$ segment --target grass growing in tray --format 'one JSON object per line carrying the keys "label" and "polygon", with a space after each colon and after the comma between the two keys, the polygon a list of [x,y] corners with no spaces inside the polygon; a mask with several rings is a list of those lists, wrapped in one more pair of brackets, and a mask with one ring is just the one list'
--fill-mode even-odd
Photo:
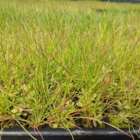
{"label": "grass growing in tray", "polygon": [[27,128],[31,127],[36,128],[42,127],[47,124],[54,128],[72,128],[77,127],[74,120],[80,119],[83,126],[88,128],[97,127],[104,127],[104,122],[105,118],[109,118],[109,123],[114,126],[119,128],[130,127],[134,125],[140,126],[140,42],[139,44],[140,36],[140,10],[139,12],[140,5],[123,4],[99,2],[88,2],[84,1],[78,2],[66,1],[12,0],[1,0],[0,3],[0,121],[1,127],[12,127],[16,125],[17,120],[23,127]]}

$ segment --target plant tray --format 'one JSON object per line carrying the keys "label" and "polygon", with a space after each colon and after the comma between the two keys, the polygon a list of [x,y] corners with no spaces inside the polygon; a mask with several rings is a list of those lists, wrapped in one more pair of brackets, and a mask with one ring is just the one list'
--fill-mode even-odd
{"label": "plant tray", "polygon": [[[95,128],[89,129],[83,128],[79,129],[75,128],[76,129],[70,129],[71,133],[67,130],[63,129],[53,129],[48,126],[44,126],[46,127],[39,129],[39,130],[42,135],[44,139],[45,140],[72,140],[71,134],[72,134],[75,140],[131,140],[133,139],[123,133],[109,126],[106,126],[106,128]],[[29,134],[22,129],[23,128],[17,127],[13,127],[15,128],[4,129],[1,133],[0,131],[1,140],[32,140],[32,138],[28,135]],[[120,129],[123,130],[125,133],[130,134],[130,132],[133,136],[135,140],[137,140],[139,139],[138,136],[140,133],[138,129],[139,128],[135,128],[135,130],[132,130],[132,128],[129,132],[129,129]],[[36,132],[32,129],[28,129],[27,131],[34,137],[38,140],[42,140],[41,136],[40,136],[39,132],[36,131]],[[136,134],[137,132],[137,135]]]}

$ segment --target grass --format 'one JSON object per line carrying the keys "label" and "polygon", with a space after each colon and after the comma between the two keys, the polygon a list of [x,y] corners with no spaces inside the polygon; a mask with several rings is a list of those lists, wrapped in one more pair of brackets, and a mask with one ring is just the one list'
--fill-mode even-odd
{"label": "grass", "polygon": [[0,3],[0,94],[0,121],[1,127],[11,127],[15,126],[17,121],[25,128],[37,128],[42,127],[47,124],[54,128],[72,128],[76,127],[75,120],[80,118],[83,126],[88,128],[97,127],[104,127],[104,122],[105,118],[109,118],[110,124],[119,128],[130,127],[134,125],[140,126],[140,42],[139,44],[140,36],[140,18],[139,20],[140,13],[139,9],[140,5],[122,4],[101,2],[89,1],[79,1],[75,2],[71,1],[44,1],[38,0],[34,1],[20,0],[1,0]]}

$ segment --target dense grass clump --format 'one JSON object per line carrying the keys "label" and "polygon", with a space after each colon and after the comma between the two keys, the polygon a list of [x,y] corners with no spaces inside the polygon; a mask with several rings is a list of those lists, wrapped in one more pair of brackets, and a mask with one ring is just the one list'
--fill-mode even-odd
{"label": "dense grass clump", "polygon": [[138,17],[140,16],[139,5],[121,4],[94,2],[58,2],[44,1],[2,0],[0,3],[0,121],[1,127],[13,127],[17,121],[21,125],[27,128],[31,127],[35,128],[42,127],[47,124],[54,128],[60,127],[65,128],[72,128],[76,127],[75,120],[80,119],[83,126],[88,128],[97,127],[104,127],[104,121],[107,117],[111,125],[119,128],[130,127],[133,125],[140,125],[140,45],[139,41],[140,37],[140,20]]}

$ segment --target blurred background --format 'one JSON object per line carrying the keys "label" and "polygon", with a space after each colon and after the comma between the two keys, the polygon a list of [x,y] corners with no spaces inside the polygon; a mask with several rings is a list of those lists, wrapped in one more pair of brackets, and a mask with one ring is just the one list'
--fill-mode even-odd
{"label": "blurred background", "polygon": [[[104,1],[115,2],[119,2],[120,4],[120,2],[133,3],[140,3],[140,0],[97,0],[100,1]],[[80,1],[78,0],[72,0],[75,1]],[[92,1],[96,1],[94,0],[89,0]],[[84,1],[86,0],[81,0]]]}

